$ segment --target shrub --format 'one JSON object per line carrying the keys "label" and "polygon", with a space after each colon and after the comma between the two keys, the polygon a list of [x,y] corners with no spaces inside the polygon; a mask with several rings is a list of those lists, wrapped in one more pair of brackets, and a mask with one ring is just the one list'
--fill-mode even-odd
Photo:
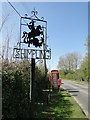
{"label": "shrub", "polygon": [[[29,97],[30,87],[29,89],[30,83],[30,63],[26,61],[24,61],[17,63],[7,63],[6,60],[4,64],[3,62],[2,83],[2,111],[3,117],[4,119],[11,118],[29,118],[30,112],[29,110],[30,106],[30,101]],[[44,89],[48,87],[48,78],[49,77],[45,78],[45,74],[37,67],[35,69],[35,76],[36,74],[34,85],[35,100],[36,102],[40,101],[40,97],[42,97],[42,93],[43,89]]]}

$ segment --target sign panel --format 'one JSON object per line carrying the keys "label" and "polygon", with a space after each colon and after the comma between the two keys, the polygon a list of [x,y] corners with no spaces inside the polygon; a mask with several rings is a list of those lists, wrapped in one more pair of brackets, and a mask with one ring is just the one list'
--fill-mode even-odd
{"label": "sign panel", "polygon": [[30,59],[32,58],[37,59],[51,59],[51,49],[47,50],[42,50],[28,49],[24,49],[14,48],[13,51],[13,56],[14,58],[18,58],[25,59],[23,58]]}

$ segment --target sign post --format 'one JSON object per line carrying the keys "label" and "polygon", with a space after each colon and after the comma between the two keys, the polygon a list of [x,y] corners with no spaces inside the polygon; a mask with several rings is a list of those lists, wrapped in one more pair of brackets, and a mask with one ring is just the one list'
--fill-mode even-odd
{"label": "sign post", "polygon": [[[37,16],[37,12],[35,9],[30,13],[34,14],[30,17],[21,17],[20,22],[20,42],[18,42],[16,47],[14,47],[13,52],[13,58],[18,59],[29,60],[27,59],[31,60],[31,65],[30,69],[31,67],[30,80],[30,86],[29,93],[30,93],[28,97],[30,102],[30,117],[33,118],[34,116],[34,88],[35,72],[35,59],[42,59],[44,60],[45,76],[46,78],[46,72],[47,74],[46,67],[46,59],[51,59],[51,50],[48,46],[46,42],[47,42],[47,21],[43,20],[44,19],[43,16],[40,20]],[[27,31],[22,32],[22,29]],[[28,48],[27,46],[28,44]]]}
{"label": "sign post", "polygon": [[34,108],[34,87],[35,73],[35,59],[32,58],[31,61],[31,74],[30,87],[31,88],[30,92],[31,90],[30,95],[30,100],[31,104],[30,105],[30,117],[33,118],[34,116],[34,110],[33,112]]}

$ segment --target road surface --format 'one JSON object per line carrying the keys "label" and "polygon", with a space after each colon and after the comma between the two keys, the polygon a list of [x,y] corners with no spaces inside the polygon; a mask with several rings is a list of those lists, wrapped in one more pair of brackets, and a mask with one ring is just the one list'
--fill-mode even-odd
{"label": "road surface", "polygon": [[86,114],[87,118],[90,118],[90,116],[87,115],[89,115],[88,112],[88,108],[89,104],[88,103],[88,85],[86,85],[72,81],[66,80],[62,80],[63,85],[62,83],[61,87],[67,90],[70,94],[76,101],[82,109],[85,114]]}

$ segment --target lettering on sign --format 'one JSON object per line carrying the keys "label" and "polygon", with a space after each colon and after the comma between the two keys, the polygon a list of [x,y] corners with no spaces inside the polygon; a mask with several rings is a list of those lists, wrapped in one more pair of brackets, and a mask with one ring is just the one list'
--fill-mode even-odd
{"label": "lettering on sign", "polygon": [[[42,50],[28,49],[22,49],[14,48],[13,51],[13,57],[15,58],[19,58],[23,59],[24,58],[29,59],[33,58],[38,59],[51,59],[51,49],[47,50]],[[44,57],[44,55],[45,55],[45,56]]]}

